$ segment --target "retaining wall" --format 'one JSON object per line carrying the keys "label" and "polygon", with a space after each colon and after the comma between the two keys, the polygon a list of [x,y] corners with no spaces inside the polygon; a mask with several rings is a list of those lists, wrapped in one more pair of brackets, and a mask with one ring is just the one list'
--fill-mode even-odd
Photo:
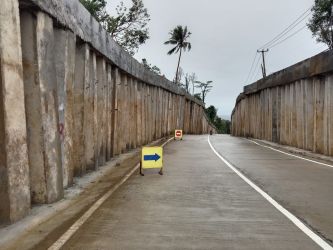
{"label": "retaining wall", "polygon": [[304,149],[331,156],[333,155],[333,51],[331,50],[317,55],[274,74],[253,84],[244,87],[244,91],[238,98],[232,116],[232,135],[236,136],[249,137],[271,141]]}
{"label": "retaining wall", "polygon": [[83,176],[87,171],[95,170],[117,155],[173,133],[174,129],[183,129],[185,133],[196,134],[208,133],[212,129],[204,114],[204,105],[168,80],[149,71],[118,46],[77,0],[5,0],[0,9],[0,200],[0,224],[16,221],[28,214],[31,204],[42,204],[55,202],[63,197],[63,189],[73,184],[73,176]]}

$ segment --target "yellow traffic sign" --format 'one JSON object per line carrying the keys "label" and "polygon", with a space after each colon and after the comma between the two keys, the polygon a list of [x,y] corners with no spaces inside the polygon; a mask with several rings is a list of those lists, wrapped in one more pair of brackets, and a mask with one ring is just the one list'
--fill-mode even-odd
{"label": "yellow traffic sign", "polygon": [[183,131],[181,130],[175,130],[175,137],[173,138],[177,139],[182,140],[183,135]]}
{"label": "yellow traffic sign", "polygon": [[163,148],[161,147],[144,147],[142,148],[141,167],[143,169],[154,169],[156,168],[161,169],[163,166]]}

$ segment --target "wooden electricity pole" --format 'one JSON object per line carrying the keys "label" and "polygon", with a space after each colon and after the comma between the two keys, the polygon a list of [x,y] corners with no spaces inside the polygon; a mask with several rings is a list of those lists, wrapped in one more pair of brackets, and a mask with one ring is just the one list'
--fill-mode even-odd
{"label": "wooden electricity pole", "polygon": [[266,76],[266,72],[265,57],[265,52],[266,54],[269,50],[267,49],[265,50],[257,50],[257,52],[262,54],[262,61],[263,61],[261,66],[262,68],[262,73],[264,79]]}

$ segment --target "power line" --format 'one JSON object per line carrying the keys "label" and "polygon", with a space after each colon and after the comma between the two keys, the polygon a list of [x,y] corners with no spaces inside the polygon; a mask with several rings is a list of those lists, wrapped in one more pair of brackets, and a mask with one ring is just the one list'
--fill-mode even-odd
{"label": "power line", "polygon": [[258,57],[257,62],[256,60],[255,67],[254,66],[253,71],[251,77],[250,76],[249,80],[251,83],[258,73],[255,72],[258,72],[260,69],[260,57]]}
{"label": "power line", "polygon": [[297,34],[305,28],[306,28],[306,25],[302,27],[295,32],[290,35],[284,39],[276,43],[271,45],[270,49],[273,48],[287,40]]}
{"label": "power line", "polygon": [[[292,37],[298,33],[306,27],[307,26],[303,26],[295,32],[290,35],[286,37],[285,36],[292,31],[312,13],[308,11],[310,11],[312,7],[310,7],[304,12],[294,21],[287,27],[281,32],[277,35],[271,40],[262,46],[257,50],[263,54],[264,49],[270,49],[275,47]],[[253,59],[250,70],[248,74],[246,79],[246,83],[248,83],[248,81],[252,81],[253,77],[255,78],[260,70],[260,57],[257,58],[258,54],[256,53]],[[263,76],[266,75],[266,69],[264,61],[262,66]],[[257,69],[257,73],[256,75],[256,71]]]}
{"label": "power line", "polygon": [[291,31],[299,24],[308,17],[311,13],[312,12],[308,13],[311,9],[311,7],[304,12],[293,22],[286,28],[283,31],[273,38],[273,39],[262,46],[259,48],[261,49],[270,47],[271,44],[273,44],[289,33]]}
{"label": "power line", "polygon": [[247,76],[245,83],[247,83],[252,72],[253,68],[254,65],[257,57],[257,53],[255,53],[254,59],[253,59],[250,70]]}

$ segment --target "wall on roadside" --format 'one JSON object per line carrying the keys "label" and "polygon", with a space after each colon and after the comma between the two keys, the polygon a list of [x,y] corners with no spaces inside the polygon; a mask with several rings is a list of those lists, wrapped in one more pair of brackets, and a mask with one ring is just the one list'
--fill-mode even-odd
{"label": "wall on roadside", "polygon": [[244,137],[249,137],[271,141],[278,143],[292,146],[322,154],[333,156],[333,50],[324,52],[274,74],[253,84],[244,87],[244,91],[238,98],[232,116],[232,135]]}
{"label": "wall on roadside", "polygon": [[0,200],[0,223],[8,223],[16,221],[28,214],[31,204],[41,204],[52,203],[63,198],[64,188],[73,184],[73,177],[83,175],[88,171],[97,169],[115,156],[171,134],[178,128],[189,134],[202,134],[214,130],[208,122],[204,113],[204,105],[168,80],[147,70],[126,52],[120,48],[77,0],[5,0],[0,9]]}

